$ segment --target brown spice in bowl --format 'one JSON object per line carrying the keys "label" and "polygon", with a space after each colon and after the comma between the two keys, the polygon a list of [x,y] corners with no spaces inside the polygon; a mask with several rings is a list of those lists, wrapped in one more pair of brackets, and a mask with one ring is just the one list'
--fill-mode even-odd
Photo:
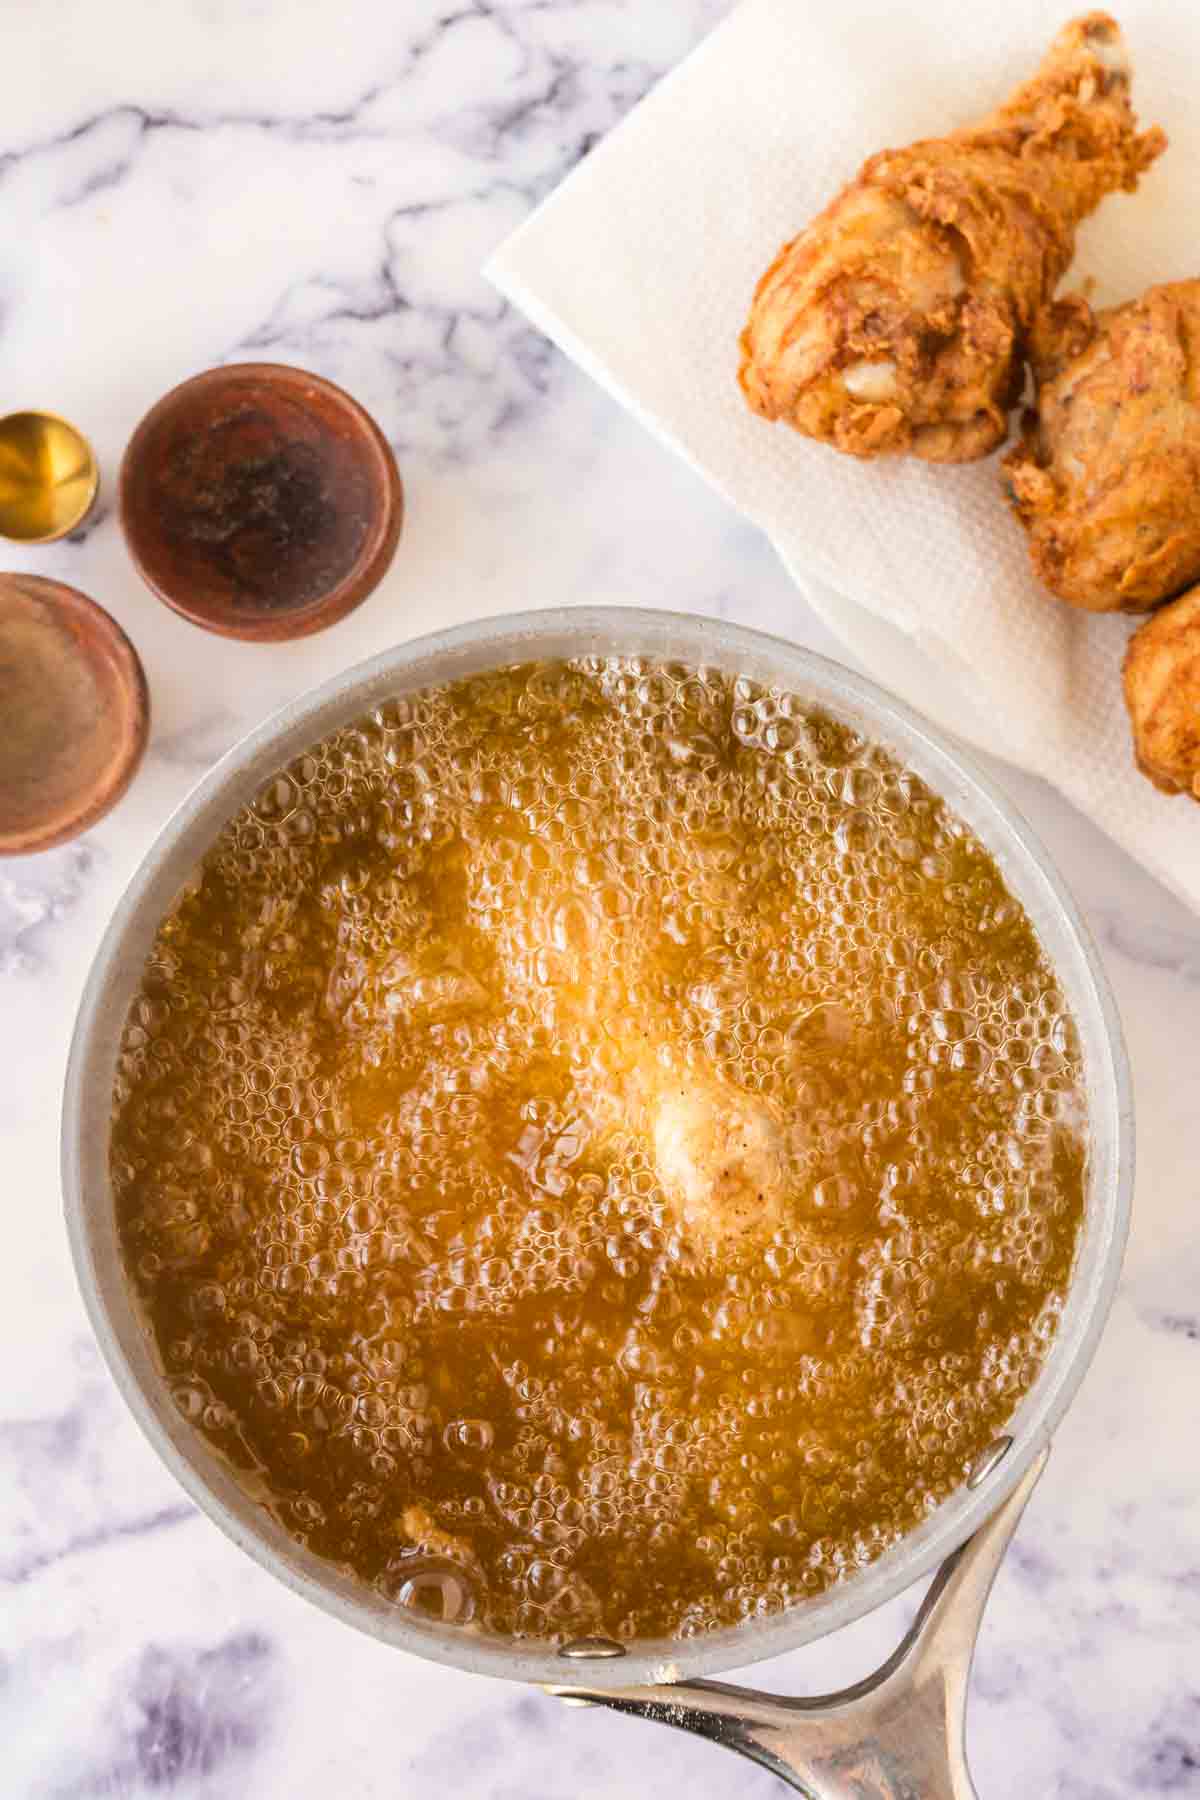
{"label": "brown spice in bowl", "polygon": [[343,391],[313,375],[280,365],[250,364],[209,371],[172,391],[142,420],[126,454],[121,477],[121,517],[131,553],[148,585],[185,618],[225,635],[272,641],[308,634],[340,619],[373,590],[391,562],[402,525],[402,489],[390,447],[368,414]]}

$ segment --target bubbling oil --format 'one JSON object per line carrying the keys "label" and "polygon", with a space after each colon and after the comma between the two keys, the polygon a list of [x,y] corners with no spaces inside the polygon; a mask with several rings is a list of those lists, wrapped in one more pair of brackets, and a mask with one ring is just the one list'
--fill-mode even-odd
{"label": "bubbling oil", "polygon": [[990,855],[924,783],[884,751],[791,694],[711,669],[599,657],[509,668],[387,703],[290,764],[226,827],[160,929],[125,1029],[115,1090],[111,1161],[122,1244],[177,1404],[292,1535],[401,1606],[446,1623],[524,1638],[688,1636],[792,1606],[869,1563],[952,1492],[1032,1383],[1054,1339],[1085,1204],[1084,1098],[1077,1033],[1033,930]]}

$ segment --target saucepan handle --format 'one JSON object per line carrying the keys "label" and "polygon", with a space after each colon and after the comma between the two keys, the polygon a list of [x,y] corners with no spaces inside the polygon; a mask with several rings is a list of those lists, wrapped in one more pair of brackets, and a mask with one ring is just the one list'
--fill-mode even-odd
{"label": "saucepan handle", "polygon": [[686,1730],[757,1761],[810,1800],[977,1800],[965,1754],[965,1706],[975,1643],[995,1575],[1049,1454],[1044,1450],[993,1517],[941,1567],[905,1640],[878,1671],[852,1688],[818,1697],[787,1699],[748,1689],[706,1681],[617,1689],[559,1685],[546,1690],[568,1702],[600,1705]]}

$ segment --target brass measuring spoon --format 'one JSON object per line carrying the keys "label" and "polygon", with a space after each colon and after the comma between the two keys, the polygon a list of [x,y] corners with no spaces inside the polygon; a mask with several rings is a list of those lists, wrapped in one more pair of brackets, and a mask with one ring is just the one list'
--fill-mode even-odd
{"label": "brass measuring spoon", "polygon": [[88,440],[67,420],[47,412],[24,410],[0,418],[0,536],[22,543],[46,544],[66,536],[83,521],[95,500],[99,479],[96,458]]}

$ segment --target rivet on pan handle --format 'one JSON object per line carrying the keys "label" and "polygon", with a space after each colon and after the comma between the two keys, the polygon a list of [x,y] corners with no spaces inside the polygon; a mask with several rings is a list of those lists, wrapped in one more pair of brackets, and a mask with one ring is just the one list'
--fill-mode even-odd
{"label": "rivet on pan handle", "polygon": [[[704,1681],[609,1690],[557,1685],[545,1691],[568,1702],[600,1705],[689,1731],[759,1762],[810,1800],[978,1800],[967,1766],[964,1737],[967,1690],[975,1644],[995,1574],[1047,1460],[1044,1450],[1007,1500],[972,1539],[940,1566],[911,1629],[893,1655],[869,1678],[840,1692],[811,1698],[789,1699],[724,1684]],[[579,1646],[573,1660],[613,1653]]]}

